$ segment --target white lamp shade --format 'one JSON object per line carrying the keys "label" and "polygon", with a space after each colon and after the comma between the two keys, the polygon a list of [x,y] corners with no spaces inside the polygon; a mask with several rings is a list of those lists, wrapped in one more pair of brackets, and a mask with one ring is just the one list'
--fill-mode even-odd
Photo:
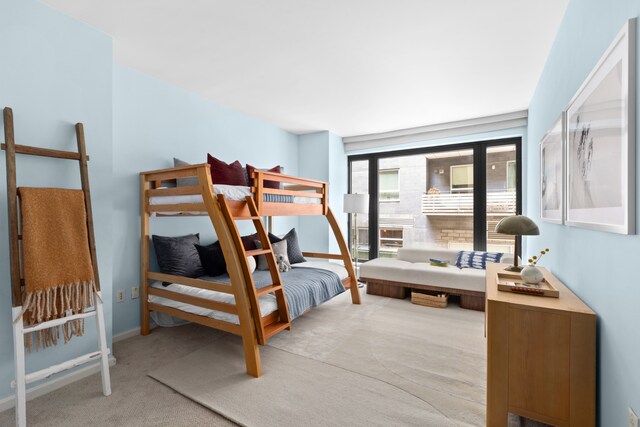
{"label": "white lamp shade", "polygon": [[344,194],[343,212],[348,213],[358,213],[367,214],[369,211],[369,194]]}

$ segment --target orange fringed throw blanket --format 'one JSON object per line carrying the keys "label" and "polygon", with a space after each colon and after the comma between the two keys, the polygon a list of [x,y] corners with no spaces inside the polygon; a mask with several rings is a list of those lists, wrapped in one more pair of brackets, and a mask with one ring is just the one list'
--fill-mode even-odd
{"label": "orange fringed throw blanket", "polygon": [[[85,309],[94,305],[95,282],[88,242],[86,210],[83,191],[52,188],[29,188],[23,187],[18,189],[21,205],[22,243],[24,279],[23,306],[25,327],[72,314],[82,313]],[[35,332],[36,349],[57,344],[60,333],[59,327],[55,327]],[[81,319],[68,322],[62,327],[65,344],[73,335],[80,336],[84,334],[84,323]],[[33,336],[25,336],[25,345],[30,350],[33,345]]]}

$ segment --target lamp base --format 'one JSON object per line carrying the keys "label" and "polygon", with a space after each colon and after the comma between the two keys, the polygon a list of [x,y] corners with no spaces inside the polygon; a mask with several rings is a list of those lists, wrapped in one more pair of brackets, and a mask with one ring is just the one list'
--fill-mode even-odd
{"label": "lamp base", "polygon": [[505,271],[516,272],[521,272],[523,268],[524,267],[520,266],[512,265],[513,266],[509,266],[504,269]]}

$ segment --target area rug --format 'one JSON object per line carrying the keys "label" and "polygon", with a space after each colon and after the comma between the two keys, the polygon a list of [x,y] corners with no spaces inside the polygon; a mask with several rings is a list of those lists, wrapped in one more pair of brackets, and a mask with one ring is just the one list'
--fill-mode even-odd
{"label": "area rug", "polygon": [[151,377],[189,398],[241,425],[254,426],[328,426],[332,425],[369,426],[419,425],[424,426],[476,426],[484,424],[486,363],[482,313],[464,310],[454,306],[444,309],[438,309],[413,305],[408,301],[366,296],[361,306],[352,306],[348,299],[341,296],[295,321],[291,332],[281,334],[271,339],[268,346],[261,348],[264,375],[259,380],[245,375],[240,338],[229,335],[179,360],[150,373]]}

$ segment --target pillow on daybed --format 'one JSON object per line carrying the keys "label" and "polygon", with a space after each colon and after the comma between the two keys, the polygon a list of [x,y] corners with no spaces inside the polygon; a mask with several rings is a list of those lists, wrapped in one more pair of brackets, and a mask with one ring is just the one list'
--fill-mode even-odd
{"label": "pillow on daybed", "polygon": [[216,276],[224,274],[227,271],[225,258],[221,247],[219,241],[216,242],[208,246],[203,246],[196,243],[195,246],[200,258],[201,263],[205,270],[207,275],[212,276]]}
{"label": "pillow on daybed", "polygon": [[485,252],[465,251],[460,251],[456,259],[455,264],[459,269],[465,268],[486,269],[486,262],[492,262],[499,263],[504,253]]}
{"label": "pillow on daybed", "polygon": [[213,184],[219,184],[239,186],[247,186],[247,184],[242,166],[238,160],[230,164],[229,164],[214,157],[207,153],[207,161],[210,166],[212,180]]}
{"label": "pillow on daybed", "polygon": [[152,239],[158,263],[162,273],[194,278],[204,275],[206,273],[203,267],[197,250],[195,245],[199,243],[199,234],[185,235],[187,236],[172,237],[152,235]]}
{"label": "pillow on daybed", "polygon": [[[246,169],[248,178],[247,182],[249,187],[254,186],[254,172],[256,169],[261,170],[265,170],[267,169],[260,169],[246,163]],[[264,187],[268,188],[279,189],[281,184],[277,181],[273,181],[265,180],[264,183]],[[282,168],[279,165],[267,170],[269,172],[281,173]]]}
{"label": "pillow on daybed", "polygon": [[[176,183],[177,187],[198,186],[198,177],[189,177],[187,178],[177,178]],[[190,166],[191,164],[184,161],[180,159],[174,157],[173,159],[174,163],[174,167],[186,166]]]}

